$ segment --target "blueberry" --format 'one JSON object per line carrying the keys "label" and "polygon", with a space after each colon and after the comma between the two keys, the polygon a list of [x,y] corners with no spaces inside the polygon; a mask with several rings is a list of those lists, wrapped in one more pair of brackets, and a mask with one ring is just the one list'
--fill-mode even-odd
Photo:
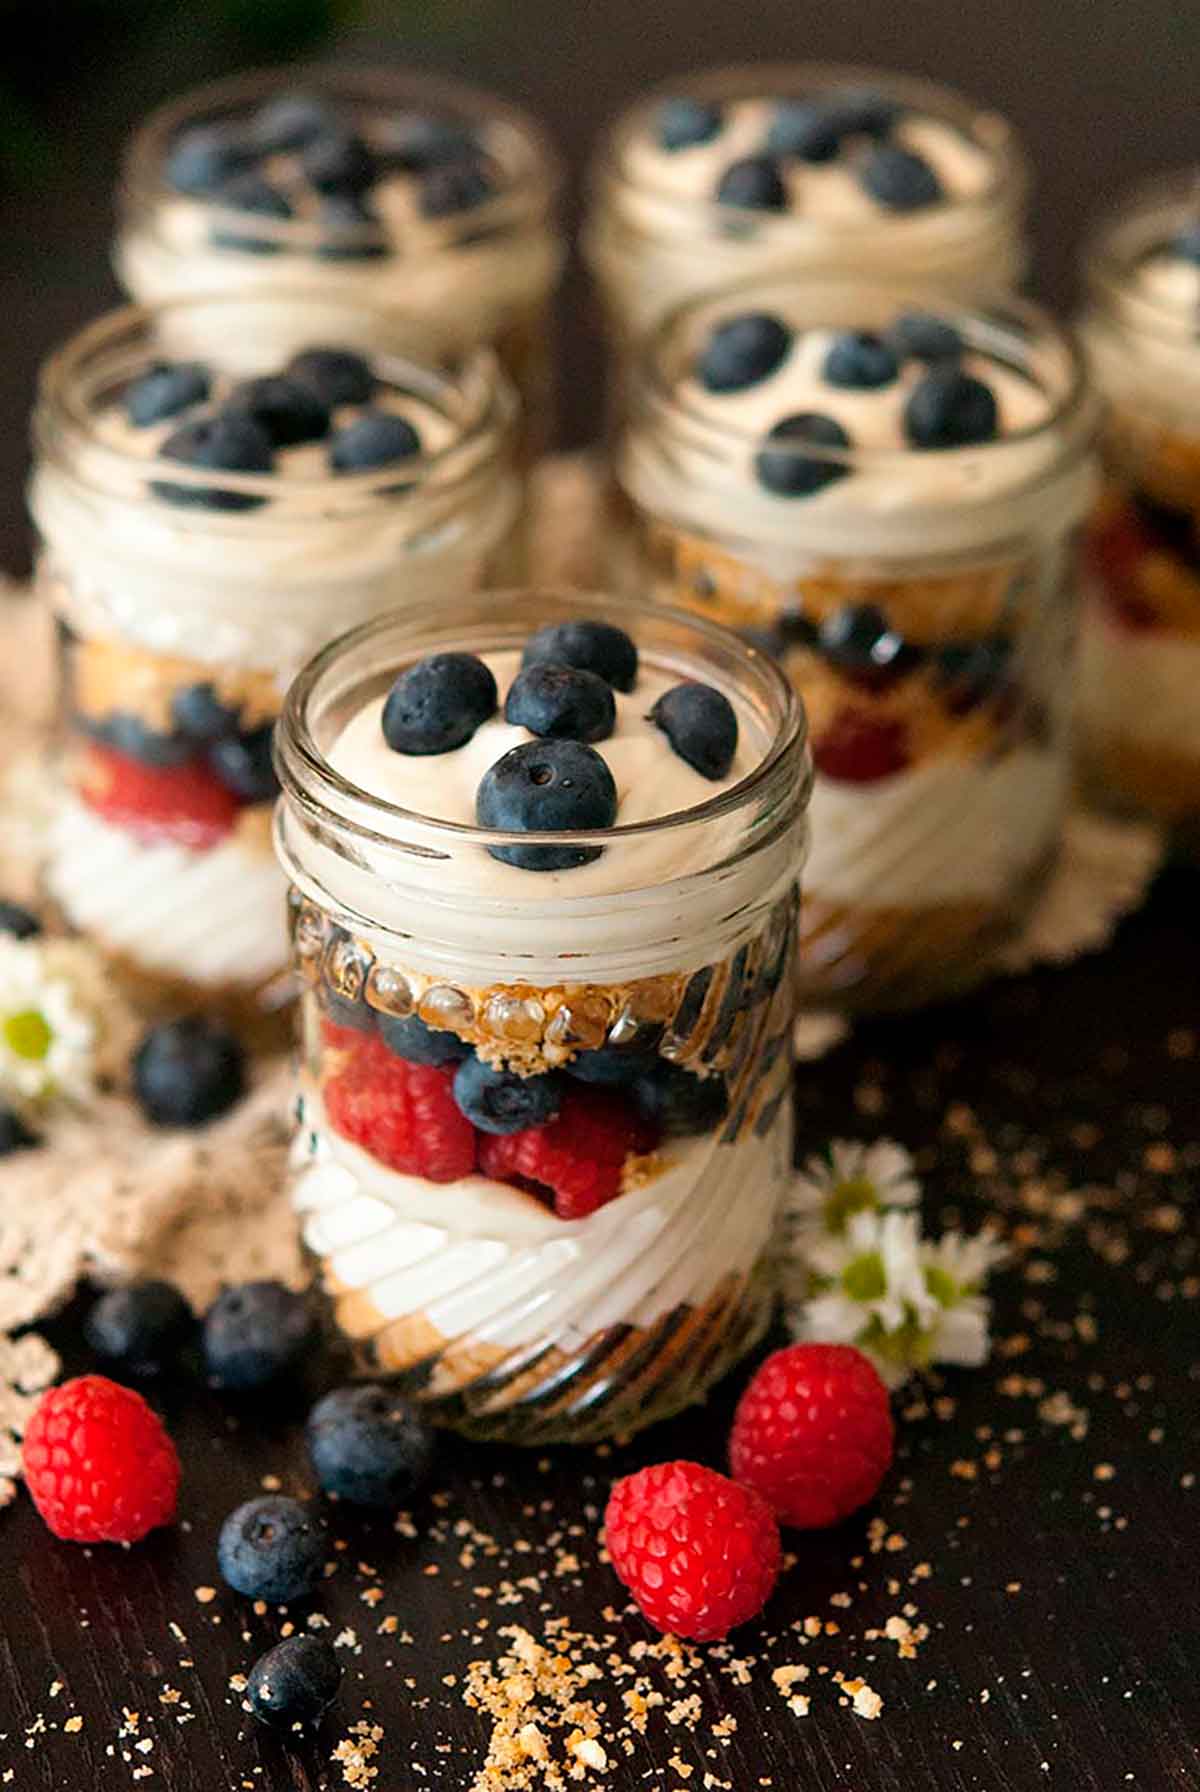
{"label": "blueberry", "polygon": [[190,741],[206,744],[236,729],[240,711],[238,706],[226,704],[219,699],[213,684],[207,681],[178,688],[171,697],[171,716],[177,730]]}
{"label": "blueberry", "polygon": [[655,134],[660,147],[670,153],[713,141],[723,128],[723,114],[719,104],[692,97],[682,96],[667,99],[659,106],[655,121]]}
{"label": "blueberry", "polygon": [[388,1048],[398,1056],[412,1063],[436,1066],[459,1062],[471,1054],[471,1046],[449,1030],[430,1027],[416,1014],[401,1018],[381,1013],[378,1017],[378,1030]]}
{"label": "blueberry", "polygon": [[[164,458],[200,468],[252,473],[271,472],[274,463],[271,441],[261,426],[248,416],[235,413],[222,413],[184,423],[169,436],[158,452]],[[165,481],[154,481],[152,488],[157,496],[177,505],[234,511],[253,508],[265,501],[257,495],[206,486],[181,486]]]}
{"label": "blueberry", "polygon": [[145,427],[162,421],[208,398],[211,384],[208,368],[198,362],[156,362],[148,371],[129,386],[124,399],[126,414],[130,422],[137,427]]}
{"label": "blueberry", "polygon": [[317,346],[301,351],[292,358],[284,372],[293,379],[305,385],[330,409],[343,405],[364,404],[370,399],[375,389],[375,377],[368,363],[362,356],[341,348]]}
{"label": "blueberry", "polygon": [[321,1008],[326,1017],[337,1026],[350,1028],[365,1034],[374,1033],[380,1016],[361,996],[353,997],[325,985],[320,990],[319,999]]}
{"label": "blueberry", "polygon": [[407,173],[422,173],[433,167],[470,158],[480,153],[479,141],[470,127],[459,120],[433,114],[408,113],[398,116],[388,127],[377,153],[387,165]]}
{"label": "blueberry", "polygon": [[792,342],[791,332],[781,320],[768,313],[748,312],[723,320],[714,327],[696,365],[696,376],[705,389],[714,393],[742,391],[766,379],[778,369],[788,355]]}
{"label": "blueberry", "polygon": [[735,711],[725,695],[713,687],[696,681],[686,681],[664,692],[650,710],[649,717],[667,736],[675,753],[703,777],[713,782],[725,777],[734,761],[738,739],[738,724]]}
{"label": "blueberry", "polygon": [[605,1046],[594,1050],[582,1052],[566,1066],[567,1075],[583,1083],[604,1087],[623,1087],[631,1085],[647,1072],[653,1062],[653,1054],[625,1047]]}
{"label": "blueberry", "polygon": [[881,611],[868,604],[844,605],[823,621],[818,632],[818,647],[825,659],[848,677],[875,687],[882,687],[912,670],[918,655],[891,627]]}
{"label": "blueberry", "polygon": [[177,1357],[191,1335],[195,1320],[189,1304],[177,1288],[163,1280],[149,1279],[110,1290],[97,1300],[86,1317],[85,1334],[88,1345],[95,1353],[136,1373],[157,1373]]}
{"label": "blueberry", "polygon": [[305,1297],[272,1280],[260,1280],[227,1287],[217,1297],[205,1317],[203,1335],[204,1354],[209,1375],[219,1386],[236,1391],[253,1391],[273,1384],[296,1366],[315,1338],[314,1318]]}
{"label": "blueberry", "polygon": [[592,672],[604,679],[616,690],[627,693],[633,690],[638,675],[638,654],[634,643],[624,631],[612,625],[594,621],[567,622],[543,626],[532,635],[526,645],[522,658],[522,667],[544,661],[551,661]]}
{"label": "blueberry", "polygon": [[686,1136],[708,1132],[723,1120],[729,1104],[724,1079],[718,1075],[702,1077],[667,1060],[661,1060],[636,1083],[634,1093],[638,1107],[647,1119],[659,1126],[665,1136]]}
{"label": "blueberry", "polygon": [[323,1397],[310,1412],[306,1426],[307,1447],[322,1491],[356,1505],[393,1510],[410,1500],[428,1480],[434,1457],[433,1429],[396,1392],[375,1383],[337,1388]]}
{"label": "blueberry", "polygon": [[234,175],[247,167],[254,157],[254,148],[226,125],[203,124],[187,128],[175,139],[168,153],[164,170],[167,181],[178,190],[193,196],[210,196]]}
{"label": "blueberry", "polygon": [[996,436],[998,424],[996,400],[990,388],[980,380],[964,373],[956,366],[944,363],[932,367],[913,389],[905,405],[904,426],[908,441],[918,449],[944,449],[988,442]]}
{"label": "blueberry", "polygon": [[509,1134],[548,1124],[558,1114],[561,1098],[561,1079],[552,1073],[522,1077],[510,1071],[498,1070],[473,1057],[461,1063],[455,1075],[453,1085],[454,1098],[462,1114],[480,1130],[490,1134]]}
{"label": "blueberry", "polygon": [[1200,266],[1200,218],[1187,223],[1174,237],[1169,244],[1169,251],[1178,258]]}
{"label": "blueberry", "polygon": [[843,134],[850,135],[854,134],[884,137],[894,128],[901,115],[902,109],[899,103],[874,90],[864,89],[844,89],[834,97],[832,104],[840,121]]}
{"label": "blueberry", "polygon": [[954,643],[943,646],[938,653],[938,681],[949,709],[955,715],[967,714],[978,705],[997,695],[1009,682],[1012,670],[1013,648],[1010,640],[998,636],[990,639],[962,644]]}
{"label": "blueberry", "polygon": [[192,756],[192,744],[176,734],[154,730],[135,715],[117,711],[99,722],[85,722],[86,731],[94,738],[125,757],[147,766],[166,769],[181,766]]}
{"label": "blueberry", "polygon": [[169,1127],[197,1127],[225,1113],[240,1100],[245,1088],[244,1050],[235,1035],[220,1022],[201,1016],[188,1016],[156,1024],[145,1032],[131,1060],[134,1091],[147,1119],[154,1125]]}
{"label": "blueberry", "polygon": [[211,745],[208,755],[209,766],[218,779],[245,804],[273,803],[279,789],[273,763],[273,723],[266,722],[254,729],[220,738]]}
{"label": "blueberry", "polygon": [[315,251],[318,258],[326,260],[367,260],[385,257],[391,253],[388,243],[381,237],[379,219],[360,195],[346,193],[323,197],[318,217],[323,239]]}
{"label": "blueberry", "polygon": [[892,144],[883,144],[876,148],[859,167],[859,179],[865,191],[887,209],[902,212],[917,210],[937,203],[944,196],[941,184],[930,164],[922,156]]}
{"label": "blueberry", "polygon": [[251,119],[247,138],[261,154],[281,154],[302,149],[337,125],[330,105],[321,97],[301,92],[281,93],[260,108]]}
{"label": "blueberry", "polygon": [[896,354],[902,359],[914,359],[931,364],[959,359],[963,351],[963,343],[959,332],[945,320],[929,313],[911,312],[898,317],[888,332],[888,338]]}
{"label": "blueberry", "polygon": [[375,161],[366,143],[354,132],[337,128],[319,134],[305,146],[302,156],[303,171],[311,186],[321,194],[364,193],[374,182],[377,172]]}
{"label": "blueberry", "polygon": [[423,216],[433,219],[464,213],[481,205],[494,196],[496,186],[486,167],[476,156],[432,166],[422,178],[418,198],[418,206]]}
{"label": "blueberry", "polygon": [[20,1151],[38,1146],[41,1141],[26,1125],[19,1115],[4,1103],[0,1103],[0,1159]]}
{"label": "blueberry", "polygon": [[323,1523],[303,1504],[287,1496],[269,1495],[248,1500],[228,1514],[220,1530],[217,1553],[220,1572],[230,1588],[246,1597],[277,1605],[305,1599],[313,1592],[321,1579],[327,1544]]}
{"label": "blueberry", "polygon": [[835,158],[840,148],[844,126],[838,110],[826,102],[796,98],[779,101],[768,130],[767,149],[771,154],[782,157],[793,157],[810,164],[826,163]]}
{"label": "blueberry", "polygon": [[266,1652],[252,1667],[247,1680],[247,1700],[254,1716],[263,1724],[281,1731],[305,1730],[315,1727],[339,1689],[343,1670],[332,1647],[326,1641],[310,1635],[290,1636]]}
{"label": "blueberry", "polygon": [[245,380],[234,388],[227,401],[226,414],[246,415],[261,427],[275,447],[280,448],[320,439],[328,432],[330,419],[328,408],[306,384],[283,375],[268,375]]}
{"label": "blueberry", "polygon": [[329,444],[329,463],[334,470],[354,472],[377,469],[421,454],[421,439],[414,425],[405,417],[384,410],[364,410],[354,421],[334,434]]}
{"label": "blueberry", "polygon": [[801,451],[805,449],[847,449],[851,446],[849,434],[834,418],[816,412],[802,412],[786,416],[773,426],[755,458],[756,474],[762,486],[776,495],[790,497],[811,495],[851,471],[846,464]]}
{"label": "blueberry", "polygon": [[384,738],[391,750],[411,755],[437,755],[457,749],[470,740],[480,726],[496,712],[498,694],[494,675],[482,660],[462,652],[433,654],[408,667],[395,680],[384,704],[381,723]]}
{"label": "blueberry", "polygon": [[[476,797],[476,817],[481,826],[517,832],[599,830],[613,826],[617,809],[617,789],[607,762],[591,747],[575,741],[535,741],[514,747],[491,766],[482,779]],[[593,846],[548,845],[490,846],[493,858],[532,871],[553,871],[577,867],[598,858],[602,848]]]}
{"label": "blueberry", "polygon": [[43,923],[32,911],[20,904],[0,898],[0,934],[6,934],[21,940],[35,937],[43,932]]}
{"label": "blueberry", "polygon": [[[275,186],[254,170],[235,176],[222,187],[216,197],[218,206],[234,211],[277,220],[288,220],[294,215],[290,200]],[[214,245],[220,248],[255,254],[271,254],[279,251],[283,245],[273,234],[263,235],[238,226],[222,225],[213,227],[211,238]]]}
{"label": "blueberry", "polygon": [[784,211],[788,209],[788,193],[777,159],[770,156],[754,156],[736,161],[725,170],[718,184],[715,197],[719,204],[751,210]]}
{"label": "blueberry", "polygon": [[864,331],[849,331],[836,335],[824,359],[822,371],[824,379],[832,386],[848,389],[878,389],[889,385],[898,377],[899,364],[893,349],[877,335]]}
{"label": "blueberry", "polygon": [[543,738],[563,738],[592,743],[608,738],[615,727],[616,709],[611,686],[597,674],[549,661],[540,661],[521,669],[508,692],[504,713],[506,721]]}

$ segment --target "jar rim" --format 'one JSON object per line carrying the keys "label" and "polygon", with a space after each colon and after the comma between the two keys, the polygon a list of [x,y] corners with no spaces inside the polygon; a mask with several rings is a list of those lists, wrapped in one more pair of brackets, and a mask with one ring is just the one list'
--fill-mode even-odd
{"label": "jar rim", "polygon": [[1200,164],[1156,176],[1128,188],[1091,220],[1083,245],[1082,261],[1086,286],[1092,301],[1106,314],[1119,317],[1147,334],[1157,333],[1196,344],[1196,318],[1193,310],[1170,305],[1158,294],[1132,290],[1128,281],[1140,263],[1184,224],[1200,222]]}

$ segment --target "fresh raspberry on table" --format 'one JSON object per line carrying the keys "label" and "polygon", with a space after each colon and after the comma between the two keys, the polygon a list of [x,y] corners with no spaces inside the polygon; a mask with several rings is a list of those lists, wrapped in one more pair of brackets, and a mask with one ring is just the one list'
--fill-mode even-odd
{"label": "fresh raspberry on table", "polygon": [[237,797],[198,760],[167,768],[151,766],[93,743],[82,756],[77,788],[82,801],[105,820],[148,841],[167,840],[199,851],[214,845],[233,829],[239,812]]}
{"label": "fresh raspberry on table", "polygon": [[861,784],[872,783],[902,771],[909,763],[904,722],[896,719],[871,716],[851,707],[843,707],[836,712],[826,729],[812,743],[813,762],[820,773],[831,780]]}
{"label": "fresh raspberry on table", "polygon": [[34,1504],[50,1530],[61,1539],[85,1543],[139,1541],[153,1529],[170,1522],[175,1513],[181,1471],[175,1447],[159,1418],[139,1393],[100,1375],[87,1375],[53,1388],[44,1395],[27,1426],[22,1451],[25,1480]]}
{"label": "fresh raspberry on table", "polygon": [[579,1086],[565,1090],[557,1117],[545,1125],[506,1135],[480,1135],[479,1167],[486,1177],[520,1186],[552,1202],[555,1213],[565,1221],[589,1216],[621,1192],[622,1173],[628,1155],[651,1150],[657,1142],[657,1129],[618,1093],[597,1087]]}
{"label": "fresh raspberry on table", "polygon": [[682,1459],[645,1468],[615,1483],[605,1513],[606,1546],[615,1571],[645,1616],[660,1630],[698,1641],[714,1641],[761,1612],[777,1580],[781,1558],[778,1524],[767,1502],[757,1492],[699,1464]]}
{"label": "fresh raspberry on table", "polygon": [[772,1353],[757,1371],[738,1403],[730,1439],[729,1460],[735,1479],[754,1488],[767,1499],[782,1523],[800,1528],[820,1528],[836,1524],[874,1497],[893,1459],[894,1429],[887,1390],[869,1359],[855,1347],[843,1344],[799,1343]]}
{"label": "fresh raspberry on table", "polygon": [[476,1169],[476,1131],[461,1113],[453,1097],[454,1066],[430,1066],[411,1063],[394,1055],[380,1040],[359,1040],[347,1063],[325,1082],[323,1093],[326,1115],[335,1130],[391,1169],[438,1183],[449,1183],[471,1174]]}

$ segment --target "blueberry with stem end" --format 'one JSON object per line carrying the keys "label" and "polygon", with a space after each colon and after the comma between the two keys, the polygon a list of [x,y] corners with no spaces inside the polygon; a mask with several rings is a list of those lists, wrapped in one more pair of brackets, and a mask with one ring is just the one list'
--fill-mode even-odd
{"label": "blueberry with stem end", "polygon": [[596,673],[543,660],[520,669],[506,697],[504,720],[542,738],[561,738],[593,743],[610,737],[615,726],[616,710],[611,686]]}
{"label": "blueberry with stem end", "polygon": [[[569,740],[537,740],[516,746],[494,763],[483,776],[476,797],[476,819],[481,826],[512,832],[600,831],[609,828],[616,822],[617,789],[607,762],[590,746]],[[527,871],[548,872],[576,868],[597,858],[603,849],[597,846],[514,844],[487,848],[494,858]]]}
{"label": "blueberry with stem end", "polygon": [[557,1116],[561,1100],[561,1079],[553,1073],[522,1077],[513,1072],[496,1069],[473,1056],[462,1063],[455,1074],[453,1088],[455,1101],[463,1115],[481,1131],[491,1134],[508,1134],[546,1125]]}
{"label": "blueberry with stem end", "polygon": [[299,1364],[315,1337],[315,1319],[306,1297],[271,1279],[229,1286],[220,1293],[205,1316],[203,1332],[204,1355],[208,1373],[216,1384],[234,1392],[253,1392],[278,1382]]}
{"label": "blueberry with stem end", "polygon": [[411,1500],[428,1481],[434,1458],[434,1434],[428,1422],[393,1389],[369,1383],[338,1388],[325,1395],[311,1410],[306,1425],[306,1442],[321,1490],[351,1504],[391,1511]]}
{"label": "blueberry with stem end", "polygon": [[327,1545],[324,1524],[306,1506],[291,1497],[268,1495],[246,1501],[226,1516],[219,1534],[217,1554],[221,1576],[233,1590],[251,1599],[282,1606],[309,1597],[321,1579]]}

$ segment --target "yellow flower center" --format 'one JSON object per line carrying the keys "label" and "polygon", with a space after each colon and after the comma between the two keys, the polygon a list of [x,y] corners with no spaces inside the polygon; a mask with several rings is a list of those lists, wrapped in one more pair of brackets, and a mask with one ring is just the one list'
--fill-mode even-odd
{"label": "yellow flower center", "polygon": [[881,1257],[878,1252],[868,1252],[856,1258],[844,1268],[841,1279],[844,1291],[851,1299],[863,1302],[881,1298],[886,1292],[886,1275]]}
{"label": "yellow flower center", "polygon": [[826,1200],[825,1213],[826,1226],[831,1233],[841,1236],[846,1230],[850,1219],[857,1213],[876,1210],[880,1204],[874,1183],[867,1177],[841,1179],[834,1184]]}
{"label": "yellow flower center", "polygon": [[34,1008],[6,1015],[2,1024],[3,1042],[14,1056],[30,1061],[41,1061],[47,1056],[53,1040],[53,1032],[41,1012]]}

